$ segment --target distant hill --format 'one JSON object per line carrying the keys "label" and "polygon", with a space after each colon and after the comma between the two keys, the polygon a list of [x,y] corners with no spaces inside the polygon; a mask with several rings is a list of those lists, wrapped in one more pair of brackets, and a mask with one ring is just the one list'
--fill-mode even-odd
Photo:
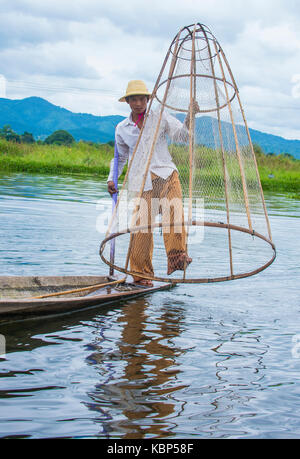
{"label": "distant hill", "polygon": [[[109,116],[96,116],[88,114],[74,113],[66,109],[55,105],[42,98],[36,97],[30,97],[20,100],[13,100],[0,98],[0,128],[7,124],[11,126],[14,131],[21,135],[24,131],[31,132],[36,139],[44,139],[53,132],[60,129],[67,130],[77,141],[82,140],[104,143],[114,139],[114,133],[116,125],[125,118],[119,115]],[[265,153],[276,153],[274,154],[287,153],[293,155],[295,158],[300,159],[300,140],[288,140],[281,137],[261,132],[257,130],[249,129],[253,143],[259,144]],[[209,144],[209,140],[204,138],[201,143]],[[212,122],[211,118],[207,117],[207,122]]]}
{"label": "distant hill", "polygon": [[264,133],[253,129],[249,129],[251,137],[253,143],[258,144],[261,146],[265,153],[273,153],[277,154],[286,153],[290,154],[296,158],[300,160],[300,140],[292,140],[286,139],[282,137]]}
{"label": "distant hill", "polygon": [[[262,149],[265,153],[273,153],[277,155],[283,153],[287,153],[300,160],[300,140],[289,140],[279,136],[265,133],[249,128],[252,143],[260,145]],[[210,147],[215,147],[215,145],[212,141],[211,135],[206,137],[206,133],[210,133],[213,127],[214,132],[218,132],[218,121],[214,118],[205,116],[195,120],[198,125],[198,132],[201,133],[201,137],[197,138],[196,141]],[[224,147],[226,148],[228,140],[228,132],[227,128],[229,123],[222,121],[222,127]],[[248,141],[245,128],[237,125],[237,131],[241,130],[242,136],[239,138],[245,138],[245,142]],[[233,131],[231,127],[229,131],[230,132],[231,142],[233,142]],[[184,115],[180,114],[177,116],[182,122],[184,119]]]}
{"label": "distant hill", "polygon": [[105,143],[114,139],[114,134],[115,126],[125,117],[117,116],[96,116],[88,114],[74,113],[64,108],[54,105],[42,98],[36,97],[30,97],[20,100],[13,100],[0,98],[0,126],[9,125],[16,133],[21,134],[25,131],[31,132],[36,139],[44,139],[53,132],[60,129],[67,130],[77,141],[82,140],[89,140],[95,142]]}

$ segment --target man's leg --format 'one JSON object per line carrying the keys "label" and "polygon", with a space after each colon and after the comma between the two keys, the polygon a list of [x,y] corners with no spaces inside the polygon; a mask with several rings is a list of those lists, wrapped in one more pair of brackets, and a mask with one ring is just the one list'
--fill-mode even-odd
{"label": "man's leg", "polygon": [[142,231],[131,234],[130,268],[133,273],[139,273],[142,275],[140,276],[133,274],[134,281],[143,283],[146,285],[150,285],[151,281],[147,282],[143,277],[143,274],[152,277],[154,274],[152,263],[153,247],[153,237],[151,227],[151,205],[152,191],[147,191],[142,194],[141,202],[138,215],[136,226],[149,227]]}
{"label": "man's leg", "polygon": [[177,270],[184,270],[193,260],[187,256],[187,241],[186,230],[184,224],[184,214],[182,202],[182,191],[178,173],[179,172],[175,171],[173,173],[165,183],[160,197],[166,198],[165,205],[165,209],[162,205],[162,223],[167,225],[163,227],[163,232],[165,247],[168,258],[168,275]]}

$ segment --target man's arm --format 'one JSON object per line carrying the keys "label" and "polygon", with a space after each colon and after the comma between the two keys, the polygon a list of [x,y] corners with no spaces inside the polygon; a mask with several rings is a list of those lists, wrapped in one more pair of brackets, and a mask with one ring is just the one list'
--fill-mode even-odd
{"label": "man's arm", "polygon": [[[173,116],[168,114],[167,119],[168,130],[167,128],[169,136],[174,140],[172,141],[185,142],[188,140],[189,130],[191,111],[191,105],[185,119],[183,123]],[[194,116],[200,111],[198,103],[194,99],[192,102],[192,116]]]}
{"label": "man's arm", "polygon": [[108,181],[107,183],[107,187],[108,193],[112,196],[116,193],[118,192],[113,181]]}
{"label": "man's arm", "polygon": [[[129,149],[122,139],[122,138],[116,130],[116,132],[115,141],[119,157],[118,160],[118,178],[121,175],[125,165],[127,163],[129,154]],[[114,157],[111,161],[110,166],[110,172],[107,181],[107,187],[108,191],[111,196],[115,194],[117,192],[116,185],[118,184],[115,184],[113,179],[114,175]]]}
{"label": "man's arm", "polygon": [[190,120],[191,112],[193,117],[198,113],[200,112],[200,109],[198,104],[196,100],[193,99],[189,107],[189,110],[184,122],[185,127],[188,129],[190,124]]}

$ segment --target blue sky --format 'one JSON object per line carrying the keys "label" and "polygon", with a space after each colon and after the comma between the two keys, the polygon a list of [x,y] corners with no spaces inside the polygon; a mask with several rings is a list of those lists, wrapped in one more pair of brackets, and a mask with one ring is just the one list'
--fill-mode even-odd
{"label": "blue sky", "polygon": [[289,138],[300,138],[300,0],[248,0],[183,0],[143,0],[105,0],[1,0],[0,31],[0,73],[6,80],[0,79],[0,95],[15,99],[35,95],[47,98],[51,102],[77,112],[91,113],[96,115],[127,114],[127,107],[117,101],[124,91],[129,79],[144,79],[150,90],[154,85],[167,50],[173,38],[182,26],[198,22],[206,24],[212,31],[223,47],[240,90],[241,97],[250,127]]}

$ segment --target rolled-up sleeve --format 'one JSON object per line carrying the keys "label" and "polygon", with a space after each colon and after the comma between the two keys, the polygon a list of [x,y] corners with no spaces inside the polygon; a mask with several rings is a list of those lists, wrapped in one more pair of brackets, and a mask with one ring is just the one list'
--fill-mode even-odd
{"label": "rolled-up sleeve", "polygon": [[187,142],[188,140],[188,135],[189,135],[187,127],[175,117],[169,114],[166,114],[165,118],[166,122],[167,133],[174,142]]}

